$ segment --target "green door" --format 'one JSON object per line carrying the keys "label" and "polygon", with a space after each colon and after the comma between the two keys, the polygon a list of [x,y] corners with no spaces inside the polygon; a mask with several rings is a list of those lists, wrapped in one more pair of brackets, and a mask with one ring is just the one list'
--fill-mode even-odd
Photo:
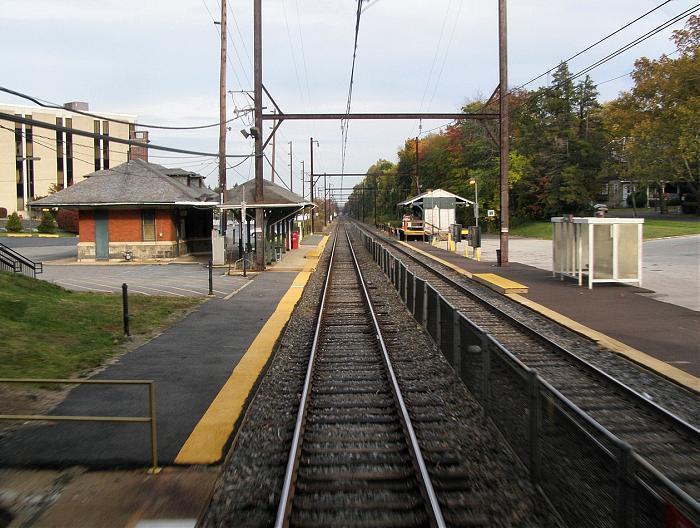
{"label": "green door", "polygon": [[108,210],[102,210],[96,209],[94,214],[95,226],[95,254],[96,260],[107,260],[109,256],[108,218]]}

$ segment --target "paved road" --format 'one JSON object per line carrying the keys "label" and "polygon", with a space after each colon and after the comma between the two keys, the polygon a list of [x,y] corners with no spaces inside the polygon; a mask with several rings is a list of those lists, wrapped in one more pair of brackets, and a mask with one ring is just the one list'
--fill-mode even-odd
{"label": "paved road", "polygon": [[[642,286],[653,292],[646,295],[661,301],[688,308],[695,311],[700,311],[700,235],[650,240],[643,242]],[[552,267],[552,242],[547,240],[511,237],[509,243],[509,260],[551,271]],[[483,237],[482,259],[486,261],[496,261],[496,249],[500,246],[496,237]]]}
{"label": "paved road", "polygon": [[78,237],[52,238],[23,238],[1,237],[0,242],[9,247],[15,249],[28,258],[37,262],[43,262],[53,260],[71,258],[76,258]]}
{"label": "paved road", "polygon": [[[120,292],[122,283],[128,283],[130,293],[146,295],[199,296],[208,294],[208,270],[199,264],[179,264],[157,265],[148,264],[110,265],[61,264],[53,265],[49,261],[76,257],[77,238],[11,238],[3,237],[0,241],[34,261],[44,262],[44,272],[37,277],[75,291]],[[214,296],[223,298],[235,291],[248,281],[239,277],[230,277],[223,274],[224,269],[213,269]]]}

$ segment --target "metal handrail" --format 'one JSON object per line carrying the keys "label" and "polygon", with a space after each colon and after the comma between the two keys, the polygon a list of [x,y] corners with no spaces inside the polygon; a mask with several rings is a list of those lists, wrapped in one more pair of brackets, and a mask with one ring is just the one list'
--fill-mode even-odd
{"label": "metal handrail", "polygon": [[36,263],[9,247],[1,243],[0,244],[0,254],[3,254],[14,260],[15,268],[15,272],[20,272],[26,267],[32,271],[34,278],[37,272],[42,273],[43,271],[43,267],[41,263]]}
{"label": "metal handrail", "polygon": [[157,436],[155,390],[155,384],[153,380],[92,380],[70,379],[10,378],[0,378],[0,383],[10,383],[25,384],[29,383],[40,384],[51,384],[72,385],[76,384],[91,385],[144,385],[148,387],[149,405],[149,416],[76,416],[54,415],[22,415],[0,414],[0,420],[41,421],[72,422],[99,422],[122,423],[150,423],[150,430],[151,466],[148,473],[159,473],[157,450]]}

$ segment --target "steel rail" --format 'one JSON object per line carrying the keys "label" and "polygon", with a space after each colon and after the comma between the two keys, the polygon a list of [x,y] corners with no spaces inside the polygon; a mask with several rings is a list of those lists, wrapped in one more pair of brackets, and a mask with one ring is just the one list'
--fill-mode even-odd
{"label": "steel rail", "polygon": [[[632,398],[643,406],[683,429],[687,434],[700,435],[700,429],[652,401],[646,398],[634,389],[592,364],[558,344],[546,336],[529,327],[509,314],[505,313],[488,300],[480,296],[441,271],[424,262],[390,238],[382,236],[383,240],[390,243],[392,247],[413,260],[428,271],[461,291],[513,325],[525,333],[539,340],[566,358],[572,360],[577,364],[615,387]],[[379,236],[356,223],[354,224],[372,236]]]}
{"label": "steel rail", "polygon": [[[330,257],[330,261],[322,293],[317,321],[298,412],[281,494],[275,521],[275,528],[287,527],[294,497],[294,485],[298,473],[303,437],[311,390],[311,385],[318,345],[324,318],[324,314],[338,238],[340,235],[338,226],[336,231]],[[348,241],[358,279],[362,287],[364,301],[372,317],[376,339],[382,352],[382,356],[393,394],[400,411],[400,417],[418,475],[424,497],[429,505],[427,513],[432,516],[431,523],[439,528],[444,528],[446,525],[413,428],[381,332],[378,321],[374,312],[347,229],[344,230]]]}
{"label": "steel rail", "polygon": [[300,402],[288,460],[286,468],[282,491],[276,515],[275,528],[283,528],[286,524],[286,518],[290,511],[293,497],[293,482],[296,478],[301,449],[301,443],[307,411],[311,382],[323,317],[333,264],[338,235],[336,227],[336,235],[334,239],[327,273],[323,288],[316,327]]}
{"label": "steel rail", "polygon": [[427,496],[436,525],[441,528],[446,526],[437,497],[435,492],[414,430],[390,359],[374,309],[367,290],[366,286],[347,228],[344,228],[357,274],[359,278],[365,300],[374,324],[377,339],[381,349],[384,361],[391,383],[391,387],[400,409],[402,421],[410,442],[409,446],[413,453],[415,461],[419,469],[419,474]]}

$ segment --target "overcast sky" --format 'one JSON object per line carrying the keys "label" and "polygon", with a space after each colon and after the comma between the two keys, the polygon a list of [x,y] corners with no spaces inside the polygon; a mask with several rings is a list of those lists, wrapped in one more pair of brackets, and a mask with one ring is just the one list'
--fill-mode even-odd
{"label": "overcast sky", "polygon": [[[182,126],[218,122],[219,35],[212,19],[220,20],[220,0],[3,0],[0,21],[0,85],[53,102],[87,101],[93,111],[137,114],[139,122]],[[497,41],[497,0],[372,0],[361,17],[352,110],[360,112],[428,111],[455,112],[467,100],[489,96],[498,82]],[[344,112],[347,98],[357,3],[353,0],[263,0],[263,59],[264,83],[284,112]],[[508,7],[509,70],[510,86],[518,86],[661,3],[661,0],[510,0]],[[309,136],[321,143],[315,150],[315,173],[341,171],[341,135],[340,122],[284,122],[277,135],[277,170],[289,181],[289,140],[294,144],[294,191],[300,190],[301,159],[309,170]],[[417,135],[419,122],[354,122],[350,123],[345,172],[363,172],[379,158],[393,160],[406,138]],[[229,0],[229,47],[228,90],[252,90],[252,0]],[[673,52],[670,32],[683,26],[680,22],[591,72],[604,101],[631,87],[630,76],[612,80],[631,71],[635,58]],[[674,0],[571,63],[571,70],[576,72],[695,4],[694,0]],[[152,143],[216,152],[218,131],[214,128],[201,131],[150,131]],[[170,154],[151,150],[151,161],[198,171],[216,184],[216,166],[214,160],[192,157],[173,159]],[[249,154],[253,143],[238,132],[251,124],[243,119],[234,122],[227,143],[228,154]],[[253,176],[251,161],[228,170],[229,186]],[[228,113],[251,104],[246,94],[233,94],[228,100]],[[22,100],[0,93],[0,103],[25,104]],[[441,122],[425,121],[423,131],[438,126]],[[358,181],[346,178],[346,186]]]}

